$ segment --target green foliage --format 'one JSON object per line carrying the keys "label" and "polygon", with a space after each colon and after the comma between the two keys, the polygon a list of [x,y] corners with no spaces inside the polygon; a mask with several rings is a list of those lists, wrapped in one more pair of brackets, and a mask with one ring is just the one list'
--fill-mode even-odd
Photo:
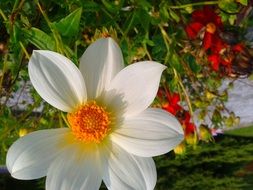
{"label": "green foliage", "polygon": [[194,150],[189,151],[185,156],[181,156],[174,158],[173,154],[171,153],[166,156],[157,157],[155,160],[157,165],[159,178],[156,188],[158,190],[170,189],[175,190],[187,189],[188,190],[202,189],[209,190],[225,190],[229,189],[234,190],[249,190],[252,186],[252,177],[253,171],[249,168],[252,163],[253,143],[253,139],[226,136],[224,137],[220,137],[215,140],[219,141],[214,144],[202,144],[201,146]]}
{"label": "green foliage", "polygon": [[242,5],[247,6],[248,4],[248,0],[238,0],[236,1],[242,4]]}
{"label": "green foliage", "polygon": [[63,18],[58,22],[51,23],[53,24],[53,25],[60,34],[65,37],[73,37],[77,35],[79,31],[80,27],[79,27],[81,15],[82,13],[82,8],[78,8],[80,9],[77,9],[73,12],[64,18]]}
{"label": "green foliage", "polygon": [[189,54],[186,54],[184,57],[185,62],[186,62],[194,74],[198,74],[201,70],[201,66],[197,63],[196,62],[195,58],[193,58],[195,57]]}
{"label": "green foliage", "polygon": [[253,126],[248,126],[250,127],[245,127],[232,130],[229,130],[225,132],[226,134],[238,136],[247,137],[253,137]]}
{"label": "green foliage", "polygon": [[28,29],[23,29],[23,34],[26,39],[37,48],[40,49],[50,50],[55,51],[56,49],[56,45],[54,40],[53,37],[47,34],[41,30],[37,28],[33,27]]}
{"label": "green foliage", "polygon": [[218,6],[223,10],[229,13],[237,13],[237,12],[239,8],[238,4],[234,1],[236,0],[220,0]]}

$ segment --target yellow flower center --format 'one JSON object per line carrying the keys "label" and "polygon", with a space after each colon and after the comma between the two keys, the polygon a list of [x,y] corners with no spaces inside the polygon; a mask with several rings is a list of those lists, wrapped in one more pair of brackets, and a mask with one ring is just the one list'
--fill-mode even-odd
{"label": "yellow flower center", "polygon": [[76,138],[84,142],[92,142],[99,143],[106,137],[108,133],[111,129],[110,124],[111,124],[110,115],[104,108],[98,105],[97,105],[95,101],[94,101],[86,103],[86,104],[79,107],[73,112],[72,113],[68,113],[67,118],[73,133]]}
{"label": "yellow flower center", "polygon": [[206,26],[206,31],[212,34],[215,33],[216,29],[216,25],[213,23],[208,23]]}

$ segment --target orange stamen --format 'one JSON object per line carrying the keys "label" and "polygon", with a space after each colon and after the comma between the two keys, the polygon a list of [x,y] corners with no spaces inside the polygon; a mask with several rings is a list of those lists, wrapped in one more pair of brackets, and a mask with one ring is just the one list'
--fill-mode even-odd
{"label": "orange stamen", "polygon": [[77,139],[86,142],[91,142],[100,143],[108,134],[108,133],[111,129],[110,125],[111,123],[109,113],[102,107],[98,105],[97,105],[95,101],[91,101],[93,102],[89,102],[84,105],[78,107],[74,112],[70,113],[68,113],[67,118],[69,123],[72,130],[72,132]]}
{"label": "orange stamen", "polygon": [[216,29],[216,25],[213,23],[208,23],[206,26],[206,31],[212,34],[215,33]]}

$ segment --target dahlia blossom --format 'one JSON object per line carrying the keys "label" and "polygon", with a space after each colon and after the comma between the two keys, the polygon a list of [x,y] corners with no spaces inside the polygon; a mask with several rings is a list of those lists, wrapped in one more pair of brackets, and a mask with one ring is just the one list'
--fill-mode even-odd
{"label": "dahlia blossom", "polygon": [[223,28],[223,24],[219,15],[215,13],[214,9],[211,8],[207,6],[204,6],[204,8],[200,10],[195,10],[192,14],[192,22],[187,25],[185,30],[187,34],[190,39],[196,39],[200,32],[204,30],[203,45],[204,49],[206,50],[210,48],[220,51],[221,48],[223,43],[219,36],[218,31]]}
{"label": "dahlia blossom", "polygon": [[148,108],[156,96],[162,71],[166,67],[153,61],[145,61],[136,63],[124,68],[121,50],[111,37],[98,40],[89,46],[80,59],[80,70],[67,58],[55,52],[43,50],[34,50],[28,65],[29,76],[34,87],[41,97],[50,104],[61,111],[66,112],[68,127],[36,131],[22,137],[11,146],[7,154],[6,165],[12,176],[18,179],[34,179],[46,176],[46,190],[98,190],[103,180],[108,189],[120,190],[127,189],[150,190],[155,188],[157,173],[152,157],[163,154],[171,150],[183,140],[183,131],[178,121],[172,115],[161,109],[153,108]]}

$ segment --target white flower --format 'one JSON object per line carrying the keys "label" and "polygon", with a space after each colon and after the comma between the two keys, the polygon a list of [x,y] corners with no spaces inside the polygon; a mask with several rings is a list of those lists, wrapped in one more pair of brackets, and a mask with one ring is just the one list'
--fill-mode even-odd
{"label": "white flower", "polygon": [[154,162],[151,157],[163,154],[171,150],[183,140],[183,131],[178,121],[170,114],[160,109],[148,108],[154,99],[159,85],[161,74],[166,67],[153,61],[139,62],[123,68],[123,60],[121,51],[116,43],[110,38],[103,38],[90,45],[83,55],[80,60],[80,70],[67,58],[57,53],[43,50],[34,51],[28,65],[29,74],[32,84],[43,99],[53,106],[67,113],[67,117],[69,124],[69,128],[61,128],[37,131],[29,134],[16,141],[10,148],[7,154],[7,167],[13,177],[20,179],[34,179],[46,176],[46,190],[98,190],[103,180],[108,189],[122,190],[126,189],[149,190],[154,189],[156,182],[156,171]]}

